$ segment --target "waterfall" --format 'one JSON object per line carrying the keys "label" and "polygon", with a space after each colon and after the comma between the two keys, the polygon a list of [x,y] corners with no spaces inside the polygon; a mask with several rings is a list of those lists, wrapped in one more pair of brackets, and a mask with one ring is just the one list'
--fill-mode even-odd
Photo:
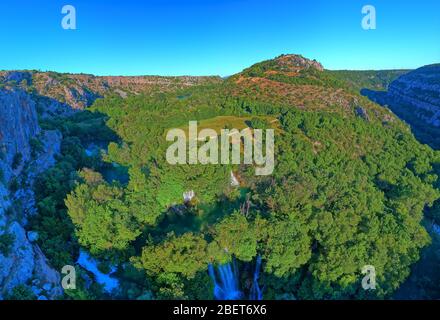
{"label": "waterfall", "polygon": [[214,268],[211,263],[208,267],[209,274],[214,283],[214,297],[218,300],[240,300],[243,296],[242,292],[238,289],[238,281],[235,264],[234,262],[223,265],[218,267],[219,281],[217,279]]}
{"label": "waterfall", "polygon": [[239,181],[238,180],[232,171],[230,173],[230,184],[232,187],[236,187],[240,185]]}
{"label": "waterfall", "polygon": [[111,291],[119,286],[119,281],[110,275],[115,272],[117,268],[112,267],[110,274],[105,274],[98,270],[98,261],[91,257],[86,251],[80,250],[80,255],[77,261],[78,264],[85,269],[94,274],[97,283],[103,285],[104,291],[110,293]]}
{"label": "waterfall", "polygon": [[249,300],[262,300],[263,298],[262,289],[260,289],[258,281],[259,277],[259,274],[261,266],[261,256],[258,256],[257,258],[255,270],[253,278],[253,282],[250,293]]}
{"label": "waterfall", "polygon": [[[243,293],[239,290],[239,285],[236,265],[234,261],[224,265],[220,265],[217,269],[217,271],[219,278],[217,279],[216,273],[212,264],[208,265],[208,272],[214,284],[214,297],[218,300],[239,300],[243,298]],[[258,256],[256,263],[255,270],[253,274],[253,280],[249,295],[249,300],[263,300],[263,291],[260,287],[258,282],[261,268],[261,256]]]}

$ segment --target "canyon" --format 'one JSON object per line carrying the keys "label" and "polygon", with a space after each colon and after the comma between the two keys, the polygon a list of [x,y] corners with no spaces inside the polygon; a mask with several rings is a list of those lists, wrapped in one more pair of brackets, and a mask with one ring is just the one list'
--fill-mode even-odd
{"label": "canyon", "polygon": [[[150,76],[128,77],[103,77],[81,74],[63,74],[28,70],[0,72],[0,234],[4,243],[4,249],[0,251],[0,298],[7,298],[14,289],[23,285],[30,287],[34,295],[41,300],[59,298],[63,294],[59,270],[53,267],[37,243],[39,234],[30,228],[29,222],[38,212],[34,189],[35,178],[57,163],[64,137],[62,133],[47,126],[48,121],[80,115],[97,102],[115,97],[119,110],[113,111],[110,103],[106,108],[114,113],[114,123],[128,125],[117,133],[141,134],[130,130],[135,124],[141,128],[137,107],[139,100],[134,99],[132,109],[124,109],[124,103],[134,97],[149,97],[158,93],[163,94],[179,92],[178,97],[166,96],[172,102],[166,106],[175,104],[179,114],[183,113],[178,107],[188,102],[204,107],[218,95],[225,95],[234,102],[234,112],[241,107],[247,111],[258,105],[246,105],[235,96],[250,95],[254,101],[259,99],[264,107],[278,104],[292,106],[306,113],[320,113],[319,121],[304,114],[302,122],[293,117],[282,117],[280,122],[301,137],[305,133],[304,139],[298,141],[311,150],[310,157],[319,157],[326,147],[339,145],[323,135],[320,127],[327,124],[333,135],[343,127],[336,129],[337,118],[332,113],[339,113],[363,130],[375,126],[384,128],[382,132],[400,124],[394,114],[408,122],[419,140],[438,150],[438,131],[440,127],[440,104],[439,65],[427,66],[411,72],[395,72],[396,79],[386,83],[382,91],[363,88],[362,93],[380,106],[346,88],[342,78],[335,79],[320,63],[297,55],[284,55],[275,59],[257,64],[225,80],[218,77],[170,77]],[[220,266],[209,265],[208,272],[214,284],[214,295],[220,297],[241,295],[242,291],[230,263]],[[254,300],[262,299],[263,293],[258,283],[262,258],[256,255],[255,264],[247,264],[248,284],[245,291]],[[85,259],[89,254],[78,250],[81,259],[77,260],[93,274],[100,277],[110,275],[99,270],[99,261]],[[201,103],[197,100],[197,89],[181,95],[181,90],[218,85],[218,92],[200,91],[210,98]],[[128,144],[112,145],[121,163],[138,160],[123,157]],[[306,194],[309,180],[295,181],[295,190],[291,196]],[[365,160],[367,149],[359,151],[363,146],[360,142],[350,155]],[[279,199],[287,203],[280,206],[269,198],[267,208],[290,209],[288,199]],[[387,192],[394,192],[393,186],[381,181],[374,180],[374,188],[382,188]],[[91,185],[102,182],[99,174],[88,172],[88,178]],[[133,137],[127,134],[129,143],[134,144],[143,140],[137,136]],[[152,110],[152,119],[162,119],[160,111]],[[242,183],[242,176],[239,183],[232,171],[227,171],[228,176],[234,177],[236,187]],[[353,143],[349,140],[341,143],[343,152]],[[315,254],[319,244],[314,241],[309,254]],[[166,188],[160,195],[165,198],[171,192]],[[140,143],[140,147],[133,153],[149,149]],[[90,157],[99,154],[99,150],[86,153]],[[298,234],[296,241],[308,238],[303,234]],[[403,125],[399,135],[410,131]],[[321,186],[332,179],[321,178]],[[283,225],[280,221],[280,228],[285,228],[287,235],[289,225]],[[140,178],[142,172],[137,176],[131,173],[130,179]],[[329,212],[323,212],[322,219],[327,219]],[[306,157],[297,163],[308,163]],[[309,244],[305,243],[304,250],[308,252]],[[290,183],[287,179],[282,190]],[[289,143],[294,144],[297,140],[291,139]],[[283,108],[283,116],[289,113]],[[141,200],[144,194],[136,194]],[[365,135],[359,135],[357,142]],[[89,142],[99,144],[100,140]],[[181,198],[181,191],[175,193]],[[304,253],[305,262],[309,257]],[[126,186],[127,181],[119,183]],[[272,115],[271,110],[265,112]]]}
{"label": "canyon", "polygon": [[414,133],[421,142],[427,144],[436,149],[440,149],[440,141],[439,137],[440,131],[440,63],[423,67],[403,75],[394,80],[385,91],[379,91],[367,89],[362,89],[362,94],[368,97],[372,100],[391,109],[397,115],[411,126]]}

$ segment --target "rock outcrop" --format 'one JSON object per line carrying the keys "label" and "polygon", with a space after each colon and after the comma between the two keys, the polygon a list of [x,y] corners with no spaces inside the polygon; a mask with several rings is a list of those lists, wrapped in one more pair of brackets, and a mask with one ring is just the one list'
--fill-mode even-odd
{"label": "rock outcrop", "polygon": [[313,68],[323,72],[324,68],[321,63],[315,60],[311,60],[303,57],[304,56],[292,54],[286,54],[288,55],[283,55],[275,59],[279,65],[281,67],[286,70],[289,70],[293,68],[306,69]]}
{"label": "rock outcrop", "polygon": [[415,116],[417,117],[427,124],[436,127],[440,127],[440,64],[434,65],[423,67],[407,74],[399,78],[390,85],[388,92],[389,99],[391,99],[393,104],[400,105],[404,108],[412,108]]}
{"label": "rock outcrop", "polygon": [[13,288],[19,285],[24,284],[31,279],[35,264],[34,261],[34,255],[33,248],[27,237],[24,229],[18,222],[13,221],[6,230],[7,234],[13,235],[13,245],[5,257],[2,253],[0,256],[0,269],[1,289],[1,294],[5,295],[11,292]]}
{"label": "rock outcrop", "polygon": [[2,160],[0,163],[0,168],[3,172],[3,177],[6,181],[10,179],[14,171],[17,173],[21,170],[23,163],[28,162],[31,157],[31,152],[30,139],[39,135],[41,130],[39,126],[35,103],[26,92],[18,88],[13,88],[9,89],[0,89],[0,157]]}
{"label": "rock outcrop", "polygon": [[[45,290],[36,287],[39,293],[43,292],[46,298],[57,298],[62,292],[59,279],[59,273],[51,268],[39,247],[29,240],[35,239],[32,233],[26,233],[27,218],[31,215],[36,213],[35,198],[32,186],[36,176],[54,164],[55,160],[54,156],[60,151],[61,135],[58,131],[44,131],[39,127],[36,106],[33,96],[20,87],[16,86],[6,86],[0,90],[0,146],[1,154],[0,168],[1,172],[0,187],[0,236],[7,236],[8,242],[8,248],[0,253],[0,298],[4,297],[11,293],[14,288],[20,285],[29,285],[33,282],[51,289]],[[9,81],[22,82],[29,82],[31,78],[25,73],[13,73],[8,75]],[[31,140],[39,140],[42,150],[36,154],[32,148]],[[17,181],[15,188],[11,188],[12,181]]]}

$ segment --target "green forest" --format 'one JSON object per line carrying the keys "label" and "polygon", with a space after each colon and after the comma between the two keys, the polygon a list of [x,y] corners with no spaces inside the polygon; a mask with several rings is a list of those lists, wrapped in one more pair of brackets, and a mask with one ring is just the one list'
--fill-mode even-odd
{"label": "green forest", "polygon": [[[31,221],[32,228],[40,234],[38,242],[53,266],[57,268],[77,262],[80,247],[99,261],[99,268],[104,274],[117,265],[114,275],[119,281],[119,287],[109,294],[99,284],[87,285],[84,277],[78,277],[79,290],[65,291],[65,299],[213,299],[213,284],[208,273],[208,265],[219,266],[233,261],[240,271],[240,289],[246,294],[251,291],[253,269],[258,256],[262,259],[261,283],[264,299],[390,299],[409,276],[412,268],[432,241],[426,229],[429,218],[440,222],[440,211],[433,205],[439,198],[440,153],[417,141],[408,127],[390,112],[359,95],[341,74],[304,68],[299,76],[291,76],[273,62],[257,65],[220,83],[199,85],[169,92],[156,92],[123,97],[112,95],[98,100],[89,108],[70,117],[42,120],[42,128],[60,130],[63,135],[62,149],[56,165],[38,178],[35,187],[39,213]],[[185,127],[191,119],[204,123],[218,123],[218,117],[228,120],[218,126],[228,128],[244,122],[257,127],[268,126],[276,122],[275,147],[275,170],[271,176],[255,176],[251,165],[169,165],[165,158],[167,148],[166,133],[168,129]],[[366,265],[374,265],[377,275],[376,291],[362,289],[362,268]],[[304,96],[283,95],[282,90],[289,87],[303,90]],[[337,97],[318,99],[317,93],[325,95],[328,89],[338,93]],[[186,203],[182,195],[191,189],[196,195]],[[91,155],[86,152],[91,144],[99,145],[99,151]],[[231,185],[231,171],[239,182],[238,186]]]}

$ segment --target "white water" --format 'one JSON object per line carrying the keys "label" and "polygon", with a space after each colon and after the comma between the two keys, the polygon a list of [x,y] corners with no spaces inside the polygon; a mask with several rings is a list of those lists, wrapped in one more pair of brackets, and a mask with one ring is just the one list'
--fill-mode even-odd
{"label": "white water", "polygon": [[261,256],[259,256],[258,255],[255,269],[253,282],[250,294],[249,300],[263,300],[263,294],[258,282],[261,265],[261,260],[262,262]]}
{"label": "white water", "polygon": [[209,274],[214,283],[214,295],[217,300],[237,300],[241,299],[243,295],[238,286],[238,280],[236,272],[235,264],[230,262],[230,263],[223,265],[218,266],[219,281],[217,279],[214,268],[211,263],[208,267]]}
{"label": "white water", "polygon": [[[209,274],[214,284],[214,297],[218,300],[239,300],[243,298],[243,293],[239,288],[239,283],[237,269],[234,259],[233,261],[223,265],[218,266],[217,271],[219,277],[218,279],[213,266],[211,263],[208,267]],[[261,257],[258,256],[255,269],[253,276],[253,284],[249,296],[249,300],[263,300],[263,293],[258,282],[261,265]]]}
{"label": "white water", "polygon": [[117,268],[112,267],[110,274],[105,274],[98,270],[98,262],[90,256],[86,251],[80,250],[80,255],[78,259],[77,263],[82,267],[93,274],[94,274],[96,280],[99,284],[103,285],[105,291],[109,293],[114,289],[118,287],[119,283],[117,279],[111,277],[111,274],[115,272]]}

